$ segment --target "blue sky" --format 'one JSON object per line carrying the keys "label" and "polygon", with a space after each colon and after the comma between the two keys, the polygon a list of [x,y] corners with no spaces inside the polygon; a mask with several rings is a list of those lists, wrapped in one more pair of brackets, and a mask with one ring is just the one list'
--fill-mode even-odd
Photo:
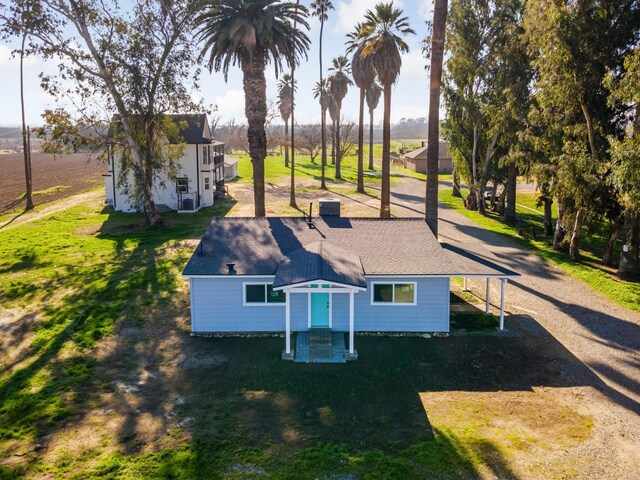
{"label": "blue sky", "polygon": [[[421,54],[419,42],[426,34],[425,21],[432,16],[432,0],[395,0],[395,4],[403,9],[417,35],[406,39],[411,51],[403,57],[403,65],[400,78],[394,88],[392,100],[392,121],[397,121],[404,117],[426,117],[428,110],[428,76],[424,69],[425,61]],[[236,118],[237,122],[244,122],[244,96],[242,88],[242,75],[238,68],[232,68],[229,73],[228,83],[224,82],[223,74],[203,72],[200,84],[201,91],[193,94],[203,98],[205,105],[217,105],[223,122]],[[345,36],[363,16],[366,10],[372,8],[376,2],[369,0],[333,0],[335,11],[330,12],[330,17],[325,26],[323,48],[323,61],[326,71],[332,58],[344,53]],[[316,18],[311,18],[309,35],[312,42],[308,60],[295,70],[298,85],[296,121],[301,123],[319,121],[319,107],[311,92],[315,83],[319,79],[318,50],[319,23]],[[0,85],[3,93],[0,97],[0,126],[19,125],[20,119],[18,61],[10,56],[12,45],[0,42]],[[43,71],[51,73],[55,72],[55,64],[46,64],[35,58],[29,58],[25,64],[25,74],[27,122],[32,125],[42,124],[40,114],[46,108],[56,107],[56,101],[43,92],[39,84],[38,74]],[[352,86],[343,103],[343,116],[357,121],[359,95],[356,88]],[[270,65],[267,69],[268,98],[275,99],[277,80]],[[378,108],[375,115],[375,123],[380,123],[383,109]],[[312,0],[302,0],[303,4],[308,5]]]}

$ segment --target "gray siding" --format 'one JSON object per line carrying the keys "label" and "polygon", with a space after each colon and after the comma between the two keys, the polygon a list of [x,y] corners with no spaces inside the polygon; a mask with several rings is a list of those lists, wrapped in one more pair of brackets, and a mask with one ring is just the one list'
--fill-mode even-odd
{"label": "gray siding", "polygon": [[[285,304],[274,306],[243,306],[243,283],[271,282],[273,278],[251,278],[235,277],[233,278],[191,278],[192,328],[195,333],[214,332],[256,332],[285,331]],[[356,293],[354,298],[355,324],[355,331],[443,332],[449,332],[449,278],[424,278],[414,277],[376,278],[372,281],[385,283],[413,281],[417,283],[417,305],[371,305],[372,278],[367,279],[367,291]],[[341,293],[332,295],[332,329],[340,331],[349,331],[349,294]],[[291,295],[291,331],[308,330],[308,295],[304,293]]]}

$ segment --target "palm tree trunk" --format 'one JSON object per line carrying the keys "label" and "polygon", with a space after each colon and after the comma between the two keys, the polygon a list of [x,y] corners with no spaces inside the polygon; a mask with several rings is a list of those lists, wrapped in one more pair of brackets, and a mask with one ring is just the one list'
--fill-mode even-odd
{"label": "palm tree trunk", "polygon": [[384,106],[383,129],[382,167],[381,190],[381,199],[380,218],[390,218],[391,214],[390,209],[390,120],[391,98],[391,85],[384,85]]}
{"label": "palm tree trunk", "polygon": [[357,185],[357,192],[361,193],[365,193],[364,187],[363,174],[364,164],[363,166],[364,128],[364,112],[365,96],[366,90],[362,88],[361,87],[360,91],[359,120],[358,145]]}
{"label": "palm tree trunk", "polygon": [[295,72],[295,66],[292,64],[291,71],[291,86],[292,84],[291,99],[292,104],[291,113],[291,154],[290,177],[290,207],[297,209],[295,186],[295,102],[294,98],[295,94],[295,82],[294,78]]}
{"label": "palm tree trunk", "polygon": [[336,165],[336,134],[335,136],[336,130],[336,122],[334,119],[332,122],[332,136],[331,140],[332,148],[332,152],[331,159],[332,165]]}
{"label": "palm tree trunk", "polygon": [[374,129],[373,125],[374,117],[374,109],[369,109],[370,114],[369,137],[369,170],[372,171],[374,170],[373,144],[373,135]]}
{"label": "palm tree trunk", "polygon": [[248,123],[247,135],[248,139],[250,156],[253,168],[254,206],[256,218],[266,216],[265,201],[265,180],[264,163],[267,152],[267,142],[265,126],[267,112],[266,91],[266,81],[264,71],[264,62],[261,54],[255,54],[252,60],[243,65],[243,85],[245,97],[245,112]]}
{"label": "palm tree trunk", "polygon": [[32,174],[31,157],[29,135],[30,137],[30,132],[26,125],[24,97],[24,80],[23,65],[25,45],[27,36],[25,31],[25,33],[23,33],[20,54],[20,95],[21,103],[22,125],[23,151],[25,172],[26,194],[25,193],[26,202],[25,211],[32,210],[34,207],[32,195]]}
{"label": "palm tree trunk", "polygon": [[325,173],[326,165],[326,110],[322,109],[321,114],[321,169],[321,189],[326,190],[326,171]]}
{"label": "palm tree trunk", "polygon": [[321,150],[322,148],[321,157],[321,189],[326,189],[325,168],[327,163],[326,140],[326,112],[324,99],[323,78],[322,53],[322,45],[324,21],[323,16],[321,16],[320,21],[319,50],[320,91],[321,117]]}
{"label": "palm tree trunk", "polygon": [[342,159],[340,131],[341,115],[341,105],[339,104],[336,108],[336,114],[335,141],[336,154],[335,169],[335,179],[341,179],[341,159]]}
{"label": "palm tree trunk", "polygon": [[289,147],[288,142],[289,138],[288,119],[285,119],[284,132],[285,141],[284,145],[285,151],[284,153],[285,157],[285,167],[289,168]]}
{"label": "palm tree trunk", "polygon": [[434,10],[431,57],[430,80],[430,96],[428,128],[427,171],[425,212],[427,224],[436,238],[438,237],[438,167],[439,145],[439,114],[442,71],[448,2],[447,0],[435,0]]}

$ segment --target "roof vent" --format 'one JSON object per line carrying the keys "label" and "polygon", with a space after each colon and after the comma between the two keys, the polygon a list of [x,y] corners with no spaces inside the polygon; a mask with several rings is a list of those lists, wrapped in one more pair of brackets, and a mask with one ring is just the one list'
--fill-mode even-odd
{"label": "roof vent", "polygon": [[227,263],[228,270],[228,274],[230,275],[234,275],[237,273],[235,269],[235,264],[233,263]]}
{"label": "roof vent", "polygon": [[336,198],[326,198],[319,200],[319,204],[320,216],[330,216],[341,217],[341,206],[340,199]]}

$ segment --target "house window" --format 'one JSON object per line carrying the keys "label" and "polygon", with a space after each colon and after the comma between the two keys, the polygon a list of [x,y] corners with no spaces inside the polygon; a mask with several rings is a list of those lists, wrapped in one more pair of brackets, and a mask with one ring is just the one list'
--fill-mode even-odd
{"label": "house window", "polygon": [[176,179],[176,187],[177,193],[188,193],[188,178],[184,177],[181,177]]}
{"label": "house window", "polygon": [[205,190],[209,190],[210,188],[210,177],[204,177],[204,186]]}
{"label": "house window", "polygon": [[211,163],[210,160],[210,151],[208,146],[203,146],[202,149],[202,161],[203,165],[208,165]]}
{"label": "house window", "polygon": [[410,283],[373,283],[372,294],[372,304],[383,305],[392,305],[396,304],[405,305],[416,305],[416,300],[415,293],[416,289],[416,285],[415,281]]}
{"label": "house window", "polygon": [[262,283],[258,284],[244,284],[244,305],[251,305],[282,304],[286,302],[286,294],[282,291],[274,291],[271,284]]}

